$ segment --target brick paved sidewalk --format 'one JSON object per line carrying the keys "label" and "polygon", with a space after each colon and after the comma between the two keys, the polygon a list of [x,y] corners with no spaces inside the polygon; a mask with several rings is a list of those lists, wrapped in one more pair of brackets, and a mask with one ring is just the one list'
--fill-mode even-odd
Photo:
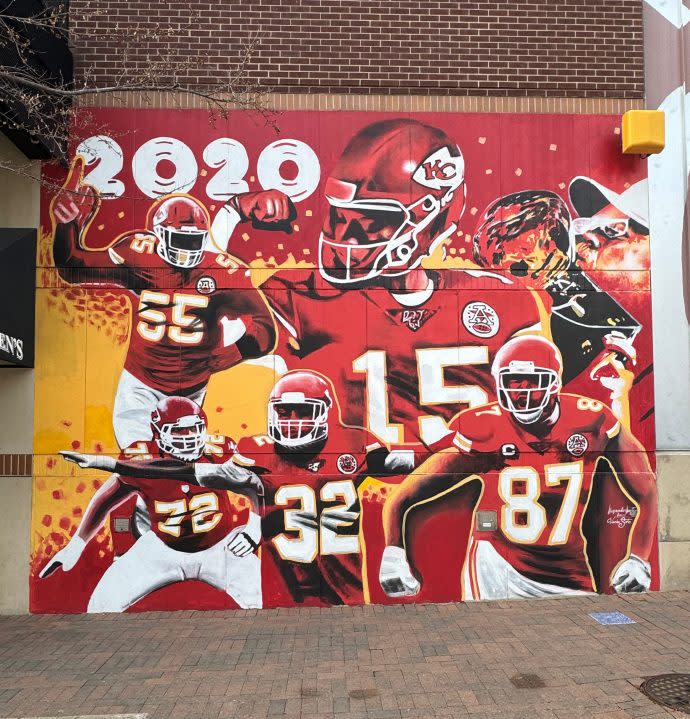
{"label": "brick paved sidewalk", "polygon": [[[189,612],[86,616],[0,617],[0,717],[33,717],[141,713],[155,719],[210,719],[240,717],[383,719],[474,716],[484,718],[536,719],[541,717],[619,719],[634,717],[660,718],[674,715],[647,700],[636,688],[645,675],[690,671],[690,592],[625,597],[604,597],[472,604],[225,612]],[[637,621],[637,625],[599,626],[589,612],[618,610]],[[525,673],[538,674],[545,687],[516,689],[509,678]]]}

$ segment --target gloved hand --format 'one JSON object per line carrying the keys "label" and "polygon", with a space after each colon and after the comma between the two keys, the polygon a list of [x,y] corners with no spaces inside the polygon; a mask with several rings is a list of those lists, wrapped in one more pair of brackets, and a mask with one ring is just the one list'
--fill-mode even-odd
{"label": "gloved hand", "polygon": [[39,578],[44,578],[55,572],[58,568],[62,568],[65,572],[70,571],[75,565],[81,556],[86,545],[83,539],[77,535],[74,535],[63,549],[59,550],[43,568],[39,574]]}
{"label": "gloved hand", "polygon": [[261,538],[261,521],[258,514],[251,511],[247,525],[243,528],[239,528],[238,532],[231,536],[226,549],[235,556],[240,558],[247,556],[255,551],[259,545]]}
{"label": "gloved hand", "polygon": [[60,451],[59,453],[66,460],[76,464],[82,468],[90,468],[108,471],[114,471],[116,464],[115,458],[103,455],[84,454],[72,451]]}
{"label": "gloved hand", "polygon": [[252,221],[252,223],[275,224],[283,223],[289,225],[297,216],[295,207],[291,199],[285,194],[278,190],[273,189],[263,191],[238,194],[228,202],[238,213],[242,221]]}
{"label": "gloved hand", "polygon": [[85,161],[81,156],[77,156],[74,160],[64,184],[54,197],[51,204],[51,211],[57,223],[66,224],[75,220],[80,233],[87,225],[97,210],[100,201],[97,190],[90,185],[83,183]]}
{"label": "gloved hand", "polygon": [[611,581],[614,589],[617,593],[630,592],[643,592],[648,591],[651,583],[651,568],[650,564],[637,556],[631,554],[628,558],[619,565],[614,574]]}
{"label": "gloved hand", "polygon": [[379,580],[382,588],[389,597],[414,596],[420,591],[421,584],[413,575],[404,551],[401,547],[393,546],[388,546],[384,549],[379,574]]}
{"label": "gloved hand", "polygon": [[625,409],[635,376],[633,368],[636,363],[636,351],[631,340],[619,332],[613,331],[604,337],[604,348],[594,360],[589,373],[590,379],[600,384],[609,391],[609,402],[616,416],[620,419],[626,414]]}

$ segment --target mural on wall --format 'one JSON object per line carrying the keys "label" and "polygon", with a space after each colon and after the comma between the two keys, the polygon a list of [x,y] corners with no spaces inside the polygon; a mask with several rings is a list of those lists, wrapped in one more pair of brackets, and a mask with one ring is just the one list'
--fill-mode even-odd
{"label": "mural on wall", "polygon": [[77,141],[68,173],[47,166],[38,257],[35,468],[31,610],[68,612],[446,601],[607,591],[643,591],[657,587],[649,241],[644,163],[620,154],[616,117],[594,116],[344,113],[284,113],[277,119],[281,136],[240,111],[213,128],[204,111],[93,111],[98,132]]}

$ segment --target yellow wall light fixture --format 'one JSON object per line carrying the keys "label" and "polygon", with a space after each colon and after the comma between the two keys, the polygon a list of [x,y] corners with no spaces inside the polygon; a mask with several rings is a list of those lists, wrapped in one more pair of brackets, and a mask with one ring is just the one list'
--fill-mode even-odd
{"label": "yellow wall light fixture", "polygon": [[647,155],[660,153],[665,148],[665,115],[663,111],[657,110],[629,110],[622,115],[622,153],[627,154]]}

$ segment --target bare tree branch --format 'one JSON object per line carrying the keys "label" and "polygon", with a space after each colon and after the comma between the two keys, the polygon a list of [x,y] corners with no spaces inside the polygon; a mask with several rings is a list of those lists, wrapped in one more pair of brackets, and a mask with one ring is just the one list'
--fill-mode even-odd
{"label": "bare tree branch", "polygon": [[[56,162],[67,165],[69,142],[88,126],[89,135],[109,133],[107,128],[85,123],[83,104],[93,105],[98,98],[110,97],[113,102],[121,102],[125,93],[136,93],[141,104],[150,104],[157,93],[164,93],[174,98],[195,97],[208,109],[211,123],[236,108],[252,110],[277,131],[274,114],[264,105],[268,89],[252,78],[250,67],[260,38],[254,36],[244,45],[228,49],[237,56],[236,66],[229,73],[199,73],[199,58],[170,50],[180,40],[190,35],[199,19],[194,13],[133,28],[102,22],[106,10],[98,3],[80,4],[78,10],[69,11],[64,3],[48,4],[38,11],[22,16],[22,1],[5,2],[0,14],[0,45],[4,60],[0,66],[0,129],[27,133],[31,142],[51,146]],[[108,77],[104,80],[102,68],[80,62],[76,79],[63,79],[54,68],[46,67],[41,56],[30,41],[31,33],[40,33],[64,42],[69,41],[74,47],[107,39],[113,54],[108,59]],[[12,163],[0,162],[0,169],[31,175],[27,168]],[[107,27],[107,33],[99,31],[98,27]]]}

